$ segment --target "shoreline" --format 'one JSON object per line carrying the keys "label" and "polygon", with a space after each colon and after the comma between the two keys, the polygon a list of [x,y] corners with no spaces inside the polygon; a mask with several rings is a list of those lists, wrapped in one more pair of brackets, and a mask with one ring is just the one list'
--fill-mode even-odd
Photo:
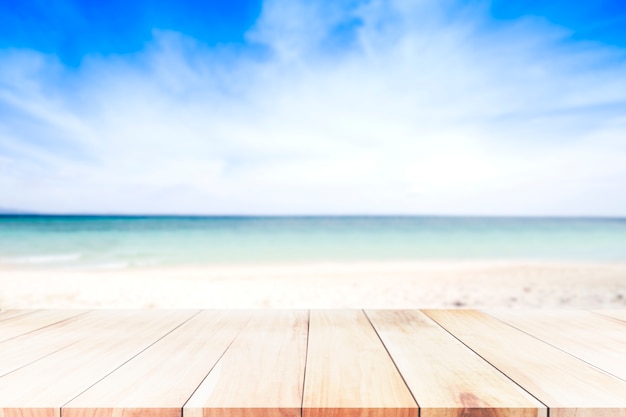
{"label": "shoreline", "polygon": [[304,308],[567,308],[594,309],[626,307],[626,262],[583,262],[502,260],[438,261],[406,261],[285,263],[226,265],[222,264],[111,269],[80,269],[15,267],[0,265],[0,308]]}

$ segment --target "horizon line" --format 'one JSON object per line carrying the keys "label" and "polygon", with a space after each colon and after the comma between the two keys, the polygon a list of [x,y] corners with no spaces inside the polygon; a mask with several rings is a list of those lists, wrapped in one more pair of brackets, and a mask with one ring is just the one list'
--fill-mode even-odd
{"label": "horizon line", "polygon": [[102,218],[106,217],[113,218],[214,218],[287,218],[477,218],[520,219],[553,219],[621,220],[626,220],[626,216],[604,215],[570,215],[566,214],[558,215],[518,214],[420,214],[398,213],[384,213],[370,214],[366,213],[320,214],[246,214],[203,214],[165,213],[157,214],[135,213],[62,213],[28,212],[19,212],[0,212],[0,217],[67,217]]}

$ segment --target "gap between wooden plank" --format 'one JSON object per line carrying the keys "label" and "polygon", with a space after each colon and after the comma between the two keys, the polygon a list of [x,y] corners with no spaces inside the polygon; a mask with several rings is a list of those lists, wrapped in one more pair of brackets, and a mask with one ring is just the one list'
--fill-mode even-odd
{"label": "gap between wooden plank", "polygon": [[609,317],[615,320],[622,322],[626,322],[626,310],[592,310],[593,313],[601,315],[605,317]]}
{"label": "gap between wooden plank", "polygon": [[528,390],[522,385],[512,378],[505,372],[499,368],[493,363],[458,337],[452,332],[427,314],[427,310],[419,310],[432,320],[434,324],[438,326],[452,337],[462,344],[479,357],[503,375],[510,381],[516,385],[534,399],[546,408],[547,417],[550,417],[549,407],[536,396]]}
{"label": "gap between wooden plank", "polygon": [[373,324],[371,319],[365,309],[361,310],[365,316],[372,327],[377,336],[379,340],[383,346],[393,364],[405,385],[408,389],[411,396],[415,402],[417,406],[417,416],[422,417],[421,412],[421,407],[409,385],[406,380],[403,373],[400,370],[394,358],[391,354],[387,346],[384,342],[378,330],[374,324]]}
{"label": "gap between wooden plank", "polygon": [[[578,310],[543,310],[539,313],[534,311],[510,311],[490,310],[486,313],[517,329],[550,345],[590,365],[626,382],[626,322],[615,321],[612,318]],[[589,334],[592,328],[594,333]]]}
{"label": "gap between wooden plank", "polygon": [[[31,359],[29,362],[25,362],[1,374],[0,373],[0,378],[10,374],[28,366],[33,364],[38,361],[44,359],[49,356],[53,355],[79,342],[77,341],[60,347],[45,354],[45,355],[35,358]],[[1,348],[0,353],[3,353]]]}
{"label": "gap between wooden plank", "polygon": [[20,316],[28,314],[31,314],[37,310],[3,310],[1,311],[0,312],[0,321],[3,321],[11,318]]}
{"label": "gap between wooden plank", "polygon": [[420,407],[421,417],[481,416],[488,415],[492,417],[547,417],[547,410],[545,405],[538,401],[497,369],[483,359],[419,310],[370,310],[368,315],[374,327]]}
{"label": "gap between wooden plank", "polygon": [[573,357],[486,314],[476,311],[461,310],[457,311],[425,310],[427,314],[475,351],[549,407],[551,416],[556,417],[596,417],[600,415],[604,417],[626,417],[626,383],[599,370]]}
{"label": "gap between wooden plank", "polygon": [[305,387],[306,383],[306,379],[308,364],[309,347],[310,333],[310,325],[311,311],[309,308],[307,316],[307,340],[305,358],[305,363],[303,379],[302,386],[302,394],[300,412],[300,417],[303,417],[304,398]]}
{"label": "gap between wooden plank", "polygon": [[38,310],[30,314],[19,315],[0,322],[0,343],[6,342],[17,337],[32,333],[53,325],[60,323],[71,318],[86,314],[90,310]]}
{"label": "gap between wooden plank", "polygon": [[0,378],[0,392],[4,393],[0,400],[0,410],[7,417],[21,416],[29,413],[35,416],[60,416],[61,406],[132,356],[191,316],[192,312],[184,311],[171,312],[137,311],[99,311],[104,322],[108,322],[111,327],[99,334],[93,334],[68,348],[61,350],[15,372]]}
{"label": "gap between wooden plank", "polygon": [[418,413],[417,405],[373,328],[363,312],[358,310],[312,310],[310,320],[309,346],[302,413],[303,417],[416,417]]}
{"label": "gap between wooden plank", "polygon": [[179,324],[158,338],[153,342],[141,350],[124,362],[112,370],[97,381],[87,387],[81,392],[76,395],[61,405],[61,417],[63,414],[63,409],[66,405],[98,383],[126,364],[144,352],[152,346],[179,328],[199,314],[201,313],[199,309],[196,313],[187,318]]}
{"label": "gap between wooden plank", "polygon": [[224,351],[219,357],[215,363],[209,370],[208,372],[196,388],[187,399],[181,407],[180,412],[180,417],[186,416],[189,417],[197,416],[202,417],[202,412],[198,413],[197,410],[189,411],[185,412],[185,407],[187,407],[191,399],[198,391],[202,385],[206,383],[207,379],[212,371],[213,371],[219,362],[235,341],[237,336],[229,344]]}
{"label": "gap between wooden plank", "polygon": [[105,324],[97,312],[92,311],[59,322],[38,330],[11,339],[0,344],[0,355],[3,359],[0,363],[0,376],[6,375],[79,342],[82,339],[102,331]]}
{"label": "gap between wooden plank", "polygon": [[63,416],[73,417],[96,416],[131,416],[140,413],[153,412],[163,416],[180,416],[184,404],[237,335],[249,320],[249,312],[240,312],[206,311],[201,312],[115,370],[62,407]]}
{"label": "gap between wooden plank", "polygon": [[300,417],[303,393],[302,386],[304,375],[307,338],[308,311],[276,310],[254,311],[252,318],[224,352],[183,408],[183,417],[264,417],[278,415],[285,417]]}

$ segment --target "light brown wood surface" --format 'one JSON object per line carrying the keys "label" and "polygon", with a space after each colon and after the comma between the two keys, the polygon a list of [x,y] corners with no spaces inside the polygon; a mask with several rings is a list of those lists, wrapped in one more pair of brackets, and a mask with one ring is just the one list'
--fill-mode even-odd
{"label": "light brown wood surface", "polygon": [[169,417],[180,416],[184,405],[250,319],[251,313],[243,311],[203,311],[127,362],[78,396],[63,407],[63,417],[130,417],[143,414],[152,416]]}
{"label": "light brown wood surface", "polygon": [[550,408],[549,417],[626,417],[626,383],[538,339],[510,326],[495,318],[481,312],[468,310],[425,310],[426,314],[435,320],[469,347]]}
{"label": "light brown wood surface", "polygon": [[4,320],[0,321],[0,342],[8,340],[66,320],[70,318],[86,313],[86,310],[40,310],[27,314],[13,316]]}
{"label": "light brown wood surface", "polygon": [[595,310],[594,313],[600,314],[606,316],[622,321],[626,322],[626,310]]}
{"label": "light brown wood surface", "polygon": [[533,311],[488,311],[487,313],[576,357],[626,381],[626,322],[617,321],[610,318],[590,312],[571,310]]}
{"label": "light brown wood surface", "polygon": [[305,378],[303,408],[302,413],[303,417],[417,417],[417,406],[391,359],[374,330],[362,311],[355,310],[325,311],[312,310],[310,314],[308,351]]}
{"label": "light brown wood surface", "polygon": [[420,417],[488,416],[495,417],[515,417],[548,416],[546,407],[492,366],[486,362],[421,312],[401,310],[390,311],[370,310],[367,314],[395,362],[404,379],[420,407]]}
{"label": "light brown wood surface", "polygon": [[626,417],[626,381],[616,376],[623,373],[626,322],[618,318],[620,312],[542,311],[527,312],[503,311],[480,312],[463,310],[379,311],[344,310],[338,311],[183,311],[149,310],[37,311],[19,314],[9,311],[0,314],[0,337],[11,335],[0,343],[0,417],[86,417],[306,417],[418,417],[418,404],[420,417],[517,417],[546,416],[546,404],[549,417]]}
{"label": "light brown wood surface", "polygon": [[85,314],[81,314],[70,318],[10,339],[0,343],[0,376],[5,375],[44,357],[100,332],[110,324],[108,318],[104,320],[100,313],[93,311]]}
{"label": "light brown wood surface", "polygon": [[308,311],[257,311],[250,321],[185,405],[183,412],[183,417],[299,417],[301,411],[308,329]]}
{"label": "light brown wood surface", "polygon": [[0,321],[1,321],[14,317],[34,312],[36,310],[1,310],[0,313]]}
{"label": "light brown wood surface", "polygon": [[149,311],[145,310],[127,311],[110,310],[99,314],[99,318],[104,322],[99,332],[93,332],[76,343],[55,352],[0,378],[0,414],[4,417],[25,417],[60,416],[61,407],[117,368],[193,316],[196,312],[184,311]]}

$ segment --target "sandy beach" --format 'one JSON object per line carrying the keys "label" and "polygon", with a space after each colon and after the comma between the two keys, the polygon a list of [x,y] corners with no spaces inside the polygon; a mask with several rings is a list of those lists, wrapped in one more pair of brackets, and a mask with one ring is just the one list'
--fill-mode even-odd
{"label": "sandy beach", "polygon": [[174,267],[100,270],[72,269],[0,268],[0,308],[277,308],[550,308],[626,308],[626,263],[572,263],[504,261],[430,262],[329,263]]}

